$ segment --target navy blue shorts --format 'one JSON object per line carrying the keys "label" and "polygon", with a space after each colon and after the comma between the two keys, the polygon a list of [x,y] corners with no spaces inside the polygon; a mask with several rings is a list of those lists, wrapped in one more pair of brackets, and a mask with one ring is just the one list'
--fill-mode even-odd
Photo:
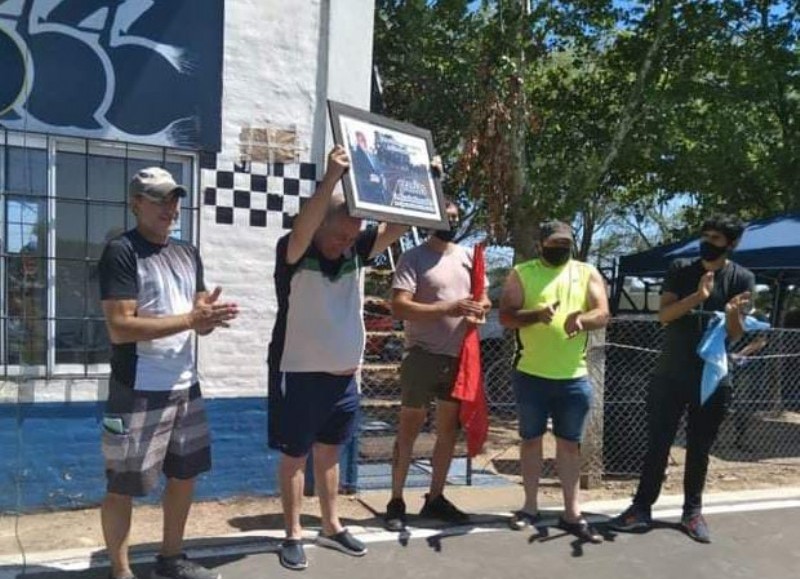
{"label": "navy blue shorts", "polygon": [[553,435],[564,440],[581,443],[585,422],[591,407],[592,391],[587,377],[568,379],[549,379],[531,375],[515,370],[513,374],[512,381],[516,397],[520,437],[525,441],[540,437],[546,432],[548,416],[553,418]]}
{"label": "navy blue shorts", "polygon": [[270,373],[268,404],[269,446],[293,457],[301,457],[307,455],[315,442],[331,445],[342,445],[349,441],[355,431],[360,400],[355,376],[342,376],[319,372],[297,373],[277,373]]}

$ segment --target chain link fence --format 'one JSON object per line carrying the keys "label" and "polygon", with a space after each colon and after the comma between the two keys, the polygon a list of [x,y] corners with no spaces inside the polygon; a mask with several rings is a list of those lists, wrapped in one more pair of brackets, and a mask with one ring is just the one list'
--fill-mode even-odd
{"label": "chain link fence", "polygon": [[[730,348],[729,366],[731,390],[728,417],[722,426],[712,451],[711,470],[737,470],[773,462],[800,465],[800,330],[774,329],[749,333]],[[647,389],[662,345],[663,331],[659,323],[651,319],[631,319],[619,318],[610,323],[603,348],[605,356],[605,377],[603,397],[603,474],[638,475],[647,442],[646,411],[645,405]],[[684,420],[678,432],[671,456],[673,465],[682,464],[686,437]]]}
{"label": "chain link fence", "polygon": [[[771,329],[748,334],[732,347],[730,367],[733,396],[729,415],[712,450],[711,472],[757,468],[771,463],[800,468],[800,330]],[[588,365],[595,398],[583,445],[585,486],[604,477],[637,477],[646,449],[647,434],[645,401],[649,383],[662,345],[663,329],[653,318],[622,318],[615,318],[605,331],[591,333],[587,351]],[[366,320],[368,339],[362,379],[363,408],[359,455],[360,465],[390,462],[400,409],[399,369],[403,350],[402,324],[393,320],[384,301],[372,301],[367,304]],[[497,310],[492,310],[480,334],[486,396],[490,413],[490,432],[484,453],[471,462],[472,470],[516,478],[520,475],[515,403],[511,380],[515,341],[514,334],[500,327]],[[431,412],[415,448],[415,460],[430,459],[435,439]],[[685,428],[680,426],[669,462],[673,467],[684,464]],[[554,443],[551,436],[545,436],[545,477],[554,474]],[[460,441],[455,455],[465,457],[465,445]]]}

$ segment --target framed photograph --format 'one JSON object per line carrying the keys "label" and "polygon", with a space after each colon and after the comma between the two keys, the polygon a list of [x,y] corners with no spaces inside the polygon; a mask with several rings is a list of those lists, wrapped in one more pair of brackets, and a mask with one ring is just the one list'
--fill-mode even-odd
{"label": "framed photograph", "polygon": [[439,178],[435,176],[430,164],[433,156],[433,143],[430,131],[330,100],[328,104],[335,142],[346,148],[350,158],[350,169],[342,178],[349,214],[357,217],[444,230],[449,228]]}

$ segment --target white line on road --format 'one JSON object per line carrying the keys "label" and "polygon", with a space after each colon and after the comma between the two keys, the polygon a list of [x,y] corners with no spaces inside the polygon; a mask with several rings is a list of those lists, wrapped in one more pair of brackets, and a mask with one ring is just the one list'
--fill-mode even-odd
{"label": "white line on road", "polygon": [[[410,527],[402,534],[388,532],[378,527],[367,527],[357,534],[361,540],[369,544],[427,539],[500,532],[509,529],[504,521],[480,526],[465,526],[440,529],[416,528]],[[275,531],[262,531],[223,536],[212,539],[221,542],[238,542],[238,544],[190,548],[191,557],[199,559],[275,552],[280,540]],[[72,550],[58,553],[40,553],[29,555],[27,559],[27,571],[36,573],[81,571],[96,567],[109,567],[106,555],[92,556],[98,550]],[[715,504],[703,508],[704,514],[722,514],[800,508],[800,499],[782,499],[724,504]],[[21,556],[0,556],[0,579],[16,579],[23,571]],[[681,508],[668,508],[653,510],[653,517],[659,519],[680,517]],[[130,560],[134,564],[145,564],[153,560],[154,553],[133,553]],[[587,517],[593,523],[605,522],[615,511],[601,514],[594,514]],[[545,525],[556,524],[555,518],[542,520]],[[494,513],[498,516],[508,516],[508,513]],[[313,542],[307,546],[314,549]]]}

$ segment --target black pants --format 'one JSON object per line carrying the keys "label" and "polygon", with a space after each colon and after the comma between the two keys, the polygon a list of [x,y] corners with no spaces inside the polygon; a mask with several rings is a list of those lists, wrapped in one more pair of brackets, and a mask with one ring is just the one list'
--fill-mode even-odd
{"label": "black pants", "polygon": [[682,376],[658,374],[652,379],[647,402],[648,447],[634,501],[636,505],[649,509],[656,501],[659,496],[670,451],[683,412],[688,410],[686,457],[684,480],[684,514],[695,514],[701,512],[702,498],[708,467],[709,453],[728,410],[731,390],[727,381],[723,381],[705,405],[700,406],[700,388],[702,369],[693,368]]}

